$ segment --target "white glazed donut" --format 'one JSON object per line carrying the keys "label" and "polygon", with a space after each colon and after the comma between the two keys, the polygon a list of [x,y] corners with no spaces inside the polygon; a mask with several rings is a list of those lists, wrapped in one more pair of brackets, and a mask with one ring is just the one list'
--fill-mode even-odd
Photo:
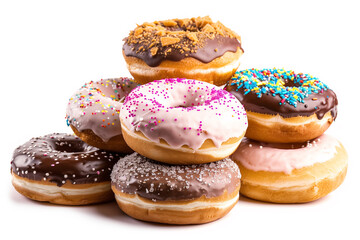
{"label": "white glazed donut", "polygon": [[131,92],[126,99],[120,113],[123,135],[126,142],[133,150],[151,159],[171,164],[198,164],[220,160],[232,154],[236,149],[245,133],[247,126],[246,112],[241,104],[233,95],[222,89],[211,84],[195,80],[183,79],[165,79],[156,81],[140,86]]}
{"label": "white glazed donut", "polygon": [[66,113],[67,124],[70,125],[76,135],[80,137],[84,142],[101,149],[127,153],[133,152],[126,144],[123,138],[121,130],[121,125],[119,119],[119,113],[124,99],[137,85],[132,79],[126,78],[115,78],[113,79],[102,79],[96,82],[91,81],[83,86],[70,98]]}

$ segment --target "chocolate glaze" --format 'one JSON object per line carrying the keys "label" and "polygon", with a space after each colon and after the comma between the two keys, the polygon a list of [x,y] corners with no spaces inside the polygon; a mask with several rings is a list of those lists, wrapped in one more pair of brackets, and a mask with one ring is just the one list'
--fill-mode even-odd
{"label": "chocolate glaze", "polygon": [[[235,38],[225,37],[218,35],[213,39],[205,39],[203,46],[197,46],[196,50],[192,51],[185,51],[180,48],[171,47],[171,45],[163,47],[162,48],[161,44],[154,45],[159,48],[159,49],[156,55],[152,56],[152,55],[149,49],[143,51],[139,51],[139,47],[147,47],[142,44],[133,44],[129,45],[125,40],[123,47],[124,54],[127,56],[130,56],[138,58],[144,61],[147,65],[151,67],[155,67],[160,65],[162,61],[166,60],[175,61],[179,61],[187,57],[191,57],[196,59],[204,63],[208,63],[215,59],[215,58],[220,57],[227,52],[235,52],[239,49],[243,52],[240,42]],[[171,48],[171,52],[167,52],[169,48]]]}
{"label": "chocolate glaze", "polygon": [[68,181],[74,184],[79,184],[96,183],[110,181],[110,174],[113,166],[121,155],[96,148],[88,145],[73,135],[61,133],[56,133],[34,138],[33,138],[15,150],[13,156],[11,163],[11,169],[13,173],[21,177],[37,181],[45,180],[55,183],[60,187]]}
{"label": "chocolate glaze", "polygon": [[[250,92],[245,95],[243,88],[237,89],[237,85],[232,85],[228,83],[225,87],[225,89],[237,97],[247,111],[258,113],[274,115],[278,114],[283,117],[287,118],[299,116],[309,116],[315,114],[318,119],[322,119],[326,113],[330,111],[331,114],[334,119],[337,117],[337,109],[338,101],[336,95],[332,90],[328,89],[322,92],[309,94],[309,96],[304,99],[304,103],[297,103],[297,106],[295,107],[289,104],[284,104],[280,105],[279,103],[281,99],[279,95],[266,94],[262,94],[261,98],[257,97],[257,96],[254,92]],[[288,81],[284,86],[294,86],[294,82]]]}
{"label": "chocolate glaze", "polygon": [[115,165],[111,174],[112,184],[115,188],[124,193],[131,194],[137,194],[142,197],[153,201],[184,200],[192,200],[204,196],[208,198],[220,196],[226,191],[230,194],[240,186],[240,173],[237,165],[228,158],[216,162],[197,165],[169,165],[153,161],[136,153],[121,158]]}

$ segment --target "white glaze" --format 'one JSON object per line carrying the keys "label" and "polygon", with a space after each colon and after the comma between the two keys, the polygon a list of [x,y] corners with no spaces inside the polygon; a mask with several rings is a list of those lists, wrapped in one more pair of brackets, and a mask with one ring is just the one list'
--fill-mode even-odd
{"label": "white glaze", "polygon": [[130,79],[126,78],[117,78],[115,79],[106,79],[95,82],[91,82],[86,84],[80,89],[69,99],[69,103],[66,112],[66,117],[69,125],[73,125],[79,132],[86,130],[91,130],[105,142],[106,142],[113,137],[122,134],[121,129],[121,124],[119,118],[119,114],[123,101],[130,91],[138,85]]}
{"label": "white glaze", "polygon": [[137,88],[129,94],[121,109],[120,116],[121,122],[132,132],[139,131],[145,135],[150,140],[158,143],[160,139],[164,139],[169,145],[175,148],[179,148],[186,145],[195,150],[199,149],[206,139],[210,139],[218,149],[222,143],[233,137],[237,138],[243,135],[247,128],[247,119],[245,110],[239,101],[231,94],[220,88],[208,83],[194,80],[182,79],[166,79],[148,83]]}

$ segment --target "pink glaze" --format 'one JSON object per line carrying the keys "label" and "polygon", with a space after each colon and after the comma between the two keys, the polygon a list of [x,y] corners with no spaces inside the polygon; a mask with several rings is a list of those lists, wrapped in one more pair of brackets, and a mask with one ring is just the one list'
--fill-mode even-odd
{"label": "pink glaze", "polygon": [[105,142],[115,136],[122,134],[121,130],[121,126],[119,118],[120,109],[125,98],[137,85],[132,79],[126,78],[117,78],[115,79],[106,79],[95,82],[91,81],[80,88],[69,100],[66,112],[66,117],[68,125],[73,125],[78,131],[91,130]]}
{"label": "pink glaze", "polygon": [[247,127],[247,118],[245,110],[239,101],[231,94],[209,83],[194,80],[182,79],[165,79],[156,81],[140,86],[130,93],[126,99],[121,109],[120,118],[122,123],[132,132],[139,131],[152,141],[159,142],[159,139],[163,139],[172,147],[177,148],[186,145],[195,150],[199,149],[206,139],[211,139],[218,149],[221,144],[230,138],[235,137],[240,137],[245,131]]}
{"label": "pink glaze", "polygon": [[239,161],[245,168],[256,171],[283,172],[287,174],[291,174],[292,170],[310,166],[316,163],[326,162],[334,156],[336,152],[336,146],[340,145],[339,141],[333,137],[323,134],[323,135],[313,140],[303,144],[279,144],[263,143],[248,139],[244,139],[236,151],[231,157],[234,161]]}

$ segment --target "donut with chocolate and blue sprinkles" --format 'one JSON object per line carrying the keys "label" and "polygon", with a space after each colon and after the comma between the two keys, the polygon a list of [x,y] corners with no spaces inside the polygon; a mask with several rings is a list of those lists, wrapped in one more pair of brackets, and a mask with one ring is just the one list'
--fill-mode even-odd
{"label": "donut with chocolate and blue sprinkles", "polygon": [[[237,71],[229,82],[226,84],[225,89],[235,95],[243,105],[247,112],[249,119],[249,128],[246,135],[250,138],[257,140],[273,142],[281,142],[288,141],[293,142],[308,141],[321,135],[330,125],[337,116],[337,108],[338,102],[336,94],[324,83],[317,78],[309,74],[297,73],[291,70],[287,71],[283,69],[274,69],[250,69]],[[317,127],[318,129],[311,134],[307,133]],[[260,136],[259,130],[266,131]],[[276,132],[281,132],[281,140]],[[251,132],[256,131],[255,137]],[[252,125],[259,129],[254,129]]]}

